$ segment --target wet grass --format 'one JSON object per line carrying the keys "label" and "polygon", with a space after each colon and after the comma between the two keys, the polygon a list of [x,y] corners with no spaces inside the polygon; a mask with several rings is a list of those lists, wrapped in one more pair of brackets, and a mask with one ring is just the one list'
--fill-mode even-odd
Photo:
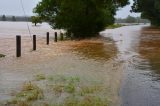
{"label": "wet grass", "polygon": [[11,100],[7,102],[7,106],[9,105],[10,106],[14,105],[17,106],[30,106],[31,102],[34,101],[42,99],[44,97],[43,92],[38,86],[30,82],[28,82],[24,84],[21,91],[15,95],[15,97]]}
{"label": "wet grass", "polygon": [[98,92],[102,90],[103,90],[101,86],[97,85],[90,85],[86,86],[81,86],[80,89],[80,93],[79,91],[80,95],[84,96],[82,95],[88,94],[92,94],[96,92]]}
{"label": "wet grass", "polygon": [[36,75],[35,76],[35,80],[38,81],[45,80],[46,78],[44,74],[38,74]]}
{"label": "wet grass", "polygon": [[125,25],[117,24],[112,24],[114,25],[110,25],[106,28],[109,29],[113,29],[118,28],[123,26]]}
{"label": "wet grass", "polygon": [[0,58],[5,57],[7,55],[1,54],[0,53]]}
{"label": "wet grass", "polygon": [[107,102],[103,101],[101,97],[95,96],[86,96],[80,100],[77,99],[79,98],[77,98],[73,96],[74,97],[69,97],[64,100],[64,104],[61,106],[108,106]]}
{"label": "wet grass", "polygon": [[64,98],[63,102],[58,104],[59,103],[52,105],[55,106],[108,106],[108,101],[106,95],[102,95],[105,90],[106,90],[103,85],[100,84],[87,82],[87,84],[83,84],[85,83],[81,81],[79,77],[73,77],[58,76],[54,77],[50,77],[49,80],[50,80],[48,86],[49,84],[50,89],[52,89],[54,93],[53,94],[57,95],[58,93],[58,98],[60,98],[65,95],[66,95],[66,98]]}
{"label": "wet grass", "polygon": [[7,102],[7,106],[109,106],[108,100],[106,95],[103,95],[106,90],[104,86],[100,84],[94,83],[91,81],[90,83],[88,80],[83,82],[80,78],[76,76],[72,76],[68,77],[61,75],[54,76],[44,77],[44,75],[38,75],[38,80],[35,80],[38,82],[45,78],[46,82],[46,85],[44,84],[45,87],[47,87],[47,92],[50,92],[48,93],[52,95],[49,97],[54,98],[52,101],[47,100],[46,97],[48,98],[48,97],[48,95],[47,95],[42,92],[46,92],[46,89],[43,89],[44,91],[39,87],[37,85],[30,82],[25,83],[23,86],[21,91],[15,95],[15,97],[11,100]]}
{"label": "wet grass", "polygon": [[52,88],[50,89],[54,89],[53,90],[56,94],[59,93],[64,93],[62,92],[70,93],[74,93],[76,89],[77,83],[81,81],[80,80],[78,77],[67,77],[61,76],[57,76],[55,77],[49,77],[49,81],[48,85]]}

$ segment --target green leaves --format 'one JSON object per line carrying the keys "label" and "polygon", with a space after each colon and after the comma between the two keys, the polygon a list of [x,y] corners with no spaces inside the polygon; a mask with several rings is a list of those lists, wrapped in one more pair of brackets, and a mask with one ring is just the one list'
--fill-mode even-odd
{"label": "green leaves", "polygon": [[93,36],[97,34],[98,34],[98,32],[102,30],[108,25],[113,23],[114,21],[114,16],[117,9],[119,7],[125,6],[128,2],[128,0],[41,0],[43,1],[39,2],[34,10],[35,14],[36,13],[47,22],[54,28],[65,29],[68,33],[72,33],[75,38],[83,38]]}
{"label": "green leaves", "polygon": [[34,23],[36,27],[37,23],[42,23],[41,17],[37,16],[32,16],[31,19],[33,24]]}
{"label": "green leaves", "polygon": [[160,1],[158,0],[134,0],[134,3],[132,7],[132,11],[137,12],[142,12],[142,17],[145,18],[149,19],[150,20],[152,25],[155,25],[160,26]]}

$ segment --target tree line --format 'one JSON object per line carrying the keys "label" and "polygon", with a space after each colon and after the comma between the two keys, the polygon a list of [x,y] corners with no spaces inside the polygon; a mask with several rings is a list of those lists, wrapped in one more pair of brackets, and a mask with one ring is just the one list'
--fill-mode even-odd
{"label": "tree line", "polygon": [[21,21],[28,22],[26,21],[30,22],[33,20],[31,20],[31,16],[15,16],[5,15],[1,15],[0,17],[0,21],[14,21],[12,22],[17,21]]}
{"label": "tree line", "polygon": [[23,22],[30,22],[34,23],[35,27],[39,22],[41,24],[42,23],[42,19],[40,17],[36,16],[11,16],[1,15],[0,17],[0,21],[7,21],[18,22],[16,21]]}
{"label": "tree line", "polygon": [[115,19],[115,23],[146,23],[144,24],[149,23],[151,22],[147,19],[144,19],[140,17],[135,17],[128,15],[128,17],[124,18],[117,18]]}

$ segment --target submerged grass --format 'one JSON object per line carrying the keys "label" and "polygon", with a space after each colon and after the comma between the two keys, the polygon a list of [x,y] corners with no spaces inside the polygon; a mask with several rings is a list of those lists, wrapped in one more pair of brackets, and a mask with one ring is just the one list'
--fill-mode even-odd
{"label": "submerged grass", "polygon": [[104,89],[100,86],[96,85],[89,85],[87,86],[81,86],[80,89],[80,93],[79,91],[80,95],[90,94],[94,94],[92,93],[98,92]]}
{"label": "submerged grass", "polygon": [[107,101],[104,101],[106,100],[101,97],[95,96],[86,96],[80,101],[82,102],[79,102],[78,106],[108,106],[108,105]]}
{"label": "submerged grass", "polygon": [[47,91],[50,95],[49,97],[54,98],[49,100],[45,98],[47,97],[48,98],[48,95],[47,95],[42,92],[46,92],[46,91],[42,91],[37,85],[30,82],[25,83],[23,86],[21,91],[14,96],[16,97],[7,102],[7,106],[110,106],[108,105],[109,103],[107,97],[108,96],[103,93],[106,93],[106,90],[102,83],[98,83],[98,84],[91,81],[91,82],[87,80],[87,81],[82,80],[78,77],[71,77],[73,76],[68,77],[61,75],[46,77],[43,76],[45,75],[37,75],[38,79],[38,81],[45,78],[46,80],[46,84],[45,86]]}
{"label": "submerged grass", "polygon": [[44,74],[38,74],[35,76],[35,80],[38,81],[45,80],[46,78]]}
{"label": "submerged grass", "polygon": [[50,87],[55,93],[55,94],[59,93],[58,94],[64,93],[62,92],[70,93],[74,93],[76,89],[76,87],[78,83],[79,81],[80,83],[80,79],[77,77],[71,77],[59,76],[51,77],[50,75],[49,79],[49,83],[48,84]]}
{"label": "submerged grass", "polygon": [[85,83],[81,81],[79,77],[73,77],[57,76],[55,77],[49,77],[49,84],[50,89],[52,89],[55,95],[59,94],[60,95],[56,98],[60,98],[66,95],[66,97],[62,100],[64,101],[60,103],[56,103],[52,106],[109,106],[108,100],[106,96],[107,95],[102,95],[104,91],[105,93],[106,91],[105,87],[103,87],[103,85],[95,83],[91,81],[92,82],[86,82],[86,84],[83,84]]}
{"label": "submerged grass", "polygon": [[74,96],[70,96],[70,97],[65,98],[63,102],[64,103],[59,104],[55,104],[49,105],[47,106],[109,106],[108,103],[104,98],[96,96],[86,96],[80,99],[79,98]]}
{"label": "submerged grass", "polygon": [[33,101],[39,100],[43,98],[44,97],[43,92],[38,86],[30,82],[28,82],[24,84],[21,91],[14,96],[16,97],[11,100],[7,102],[9,103],[6,103],[10,106],[10,105],[13,106],[11,105],[20,106],[30,106],[30,103]]}

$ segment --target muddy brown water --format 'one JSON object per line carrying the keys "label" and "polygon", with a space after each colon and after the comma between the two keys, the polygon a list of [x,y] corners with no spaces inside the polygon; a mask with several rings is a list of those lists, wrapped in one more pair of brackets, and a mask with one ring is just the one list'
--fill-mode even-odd
{"label": "muddy brown water", "polygon": [[[127,26],[115,29],[108,29],[100,33],[102,36],[113,39],[115,42],[108,40],[91,40],[76,42],[78,41],[68,41],[56,43],[52,42],[53,39],[51,39],[51,44],[47,47],[45,37],[46,31],[50,31],[52,36],[55,32],[52,30],[45,24],[41,26],[35,27],[30,24],[32,34],[37,34],[37,51],[33,52],[32,49],[32,43],[27,30],[26,23],[20,23],[0,22],[0,54],[6,54],[6,57],[0,59],[0,102],[10,99],[17,92],[21,89],[22,84],[26,81],[32,81],[34,76],[38,74],[37,73],[49,75],[55,75],[59,74],[66,75],[75,75],[82,76],[82,78],[87,78],[102,81],[110,89],[107,95],[111,102],[111,106],[116,106],[118,103],[122,106],[159,106],[160,102],[160,42],[160,33],[159,29],[147,25]],[[22,46],[23,48],[22,57],[17,59],[15,56],[15,35],[19,34],[23,35],[23,40]],[[119,99],[118,92],[121,98],[121,102],[120,104]],[[119,93],[119,85],[121,88]],[[122,84],[120,84],[122,78]],[[122,72],[123,74],[123,80],[122,77]]]}
{"label": "muddy brown water", "polygon": [[[119,62],[119,60],[116,60],[117,56],[117,48],[114,41],[110,39],[92,39],[81,41],[67,41],[55,43],[53,38],[54,30],[52,30],[47,26],[44,25],[36,27],[29,23],[31,29],[31,33],[37,35],[37,50],[32,52],[32,42],[29,35],[26,27],[26,23],[0,22],[3,26],[0,26],[0,53],[7,56],[4,58],[0,58],[0,105],[4,103],[5,101],[13,98],[17,92],[19,92],[24,82],[30,81],[34,81],[34,77],[38,74],[43,74],[47,76],[52,75],[78,76],[83,80],[93,80],[102,82],[107,90],[103,93],[102,97],[107,97],[110,102],[111,106],[115,106],[115,105],[119,104],[118,89],[119,89],[122,72],[123,67],[122,62]],[[18,58],[15,57],[15,35],[20,34],[22,35],[22,57]],[[46,31],[50,31],[51,34],[50,45],[46,45],[46,41],[45,37],[46,35]],[[53,102],[53,101],[48,94],[46,97],[47,102]],[[53,96],[54,100],[57,99]],[[44,88],[45,84],[44,82],[43,86]]]}
{"label": "muddy brown water", "polygon": [[149,25],[143,26],[145,25],[141,25],[137,26],[128,26],[112,30],[107,30],[101,33],[105,36],[113,38],[117,43],[116,43],[119,50],[119,59],[124,61],[125,66],[124,71],[124,76],[121,87],[120,92],[121,102],[121,106],[159,106],[160,104],[160,29],[153,27],[149,27]]}

